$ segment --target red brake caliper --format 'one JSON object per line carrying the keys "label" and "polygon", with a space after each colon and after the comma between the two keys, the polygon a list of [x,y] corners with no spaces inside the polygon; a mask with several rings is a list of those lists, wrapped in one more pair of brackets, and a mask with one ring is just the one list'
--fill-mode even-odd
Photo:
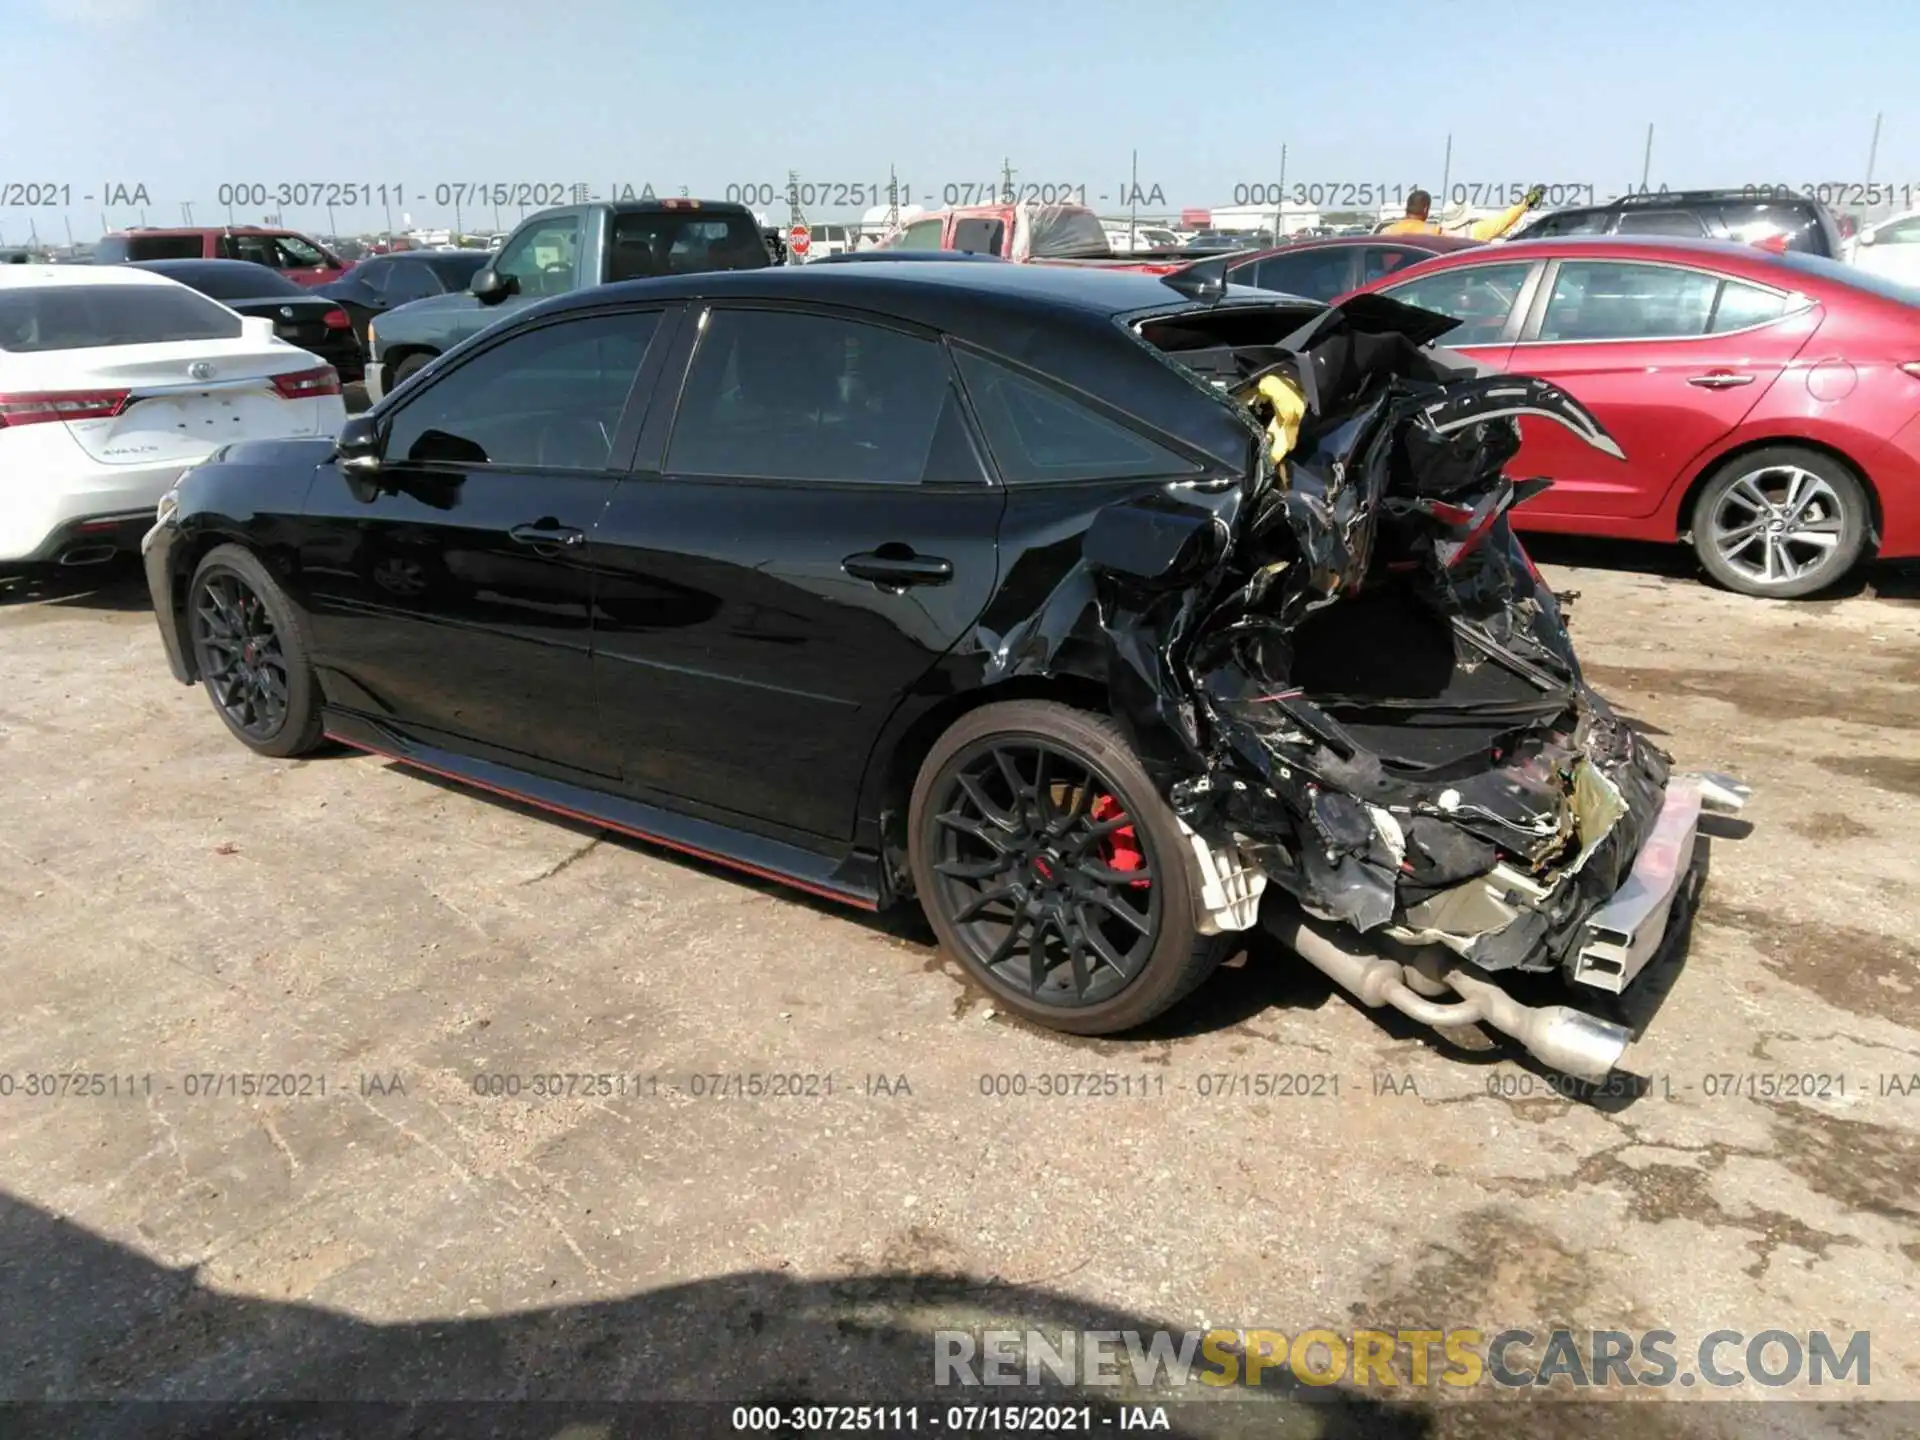
{"label": "red brake caliper", "polygon": [[[1115,871],[1133,872],[1144,868],[1144,858],[1134,826],[1129,823],[1118,828],[1103,838],[1101,848],[1102,862]],[[1116,798],[1108,794],[1100,794],[1094,799],[1089,812],[1090,818],[1096,825],[1121,816],[1125,813]],[[1147,888],[1151,883],[1148,878],[1130,882],[1131,888]]]}

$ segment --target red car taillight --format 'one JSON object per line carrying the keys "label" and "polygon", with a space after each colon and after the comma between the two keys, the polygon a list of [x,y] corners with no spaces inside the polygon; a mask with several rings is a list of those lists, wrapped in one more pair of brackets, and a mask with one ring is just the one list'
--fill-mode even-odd
{"label": "red car taillight", "polygon": [[350,317],[343,309],[335,308],[326,312],[322,318],[324,326],[331,330],[345,330],[351,327]]}
{"label": "red car taillight", "polygon": [[0,394],[0,427],[15,427],[44,422],[110,418],[121,414],[129,400],[129,391],[121,390]]}
{"label": "red car taillight", "polygon": [[322,366],[314,369],[272,376],[272,384],[277,393],[284,398],[292,399],[341,394],[341,387],[337,372],[332,366]]}

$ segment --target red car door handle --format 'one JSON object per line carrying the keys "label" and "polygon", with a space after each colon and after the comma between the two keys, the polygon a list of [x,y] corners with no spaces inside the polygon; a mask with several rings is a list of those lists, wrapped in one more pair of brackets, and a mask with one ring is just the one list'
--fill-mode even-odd
{"label": "red car door handle", "polygon": [[1752,383],[1755,377],[1749,374],[1739,374],[1722,370],[1692,377],[1687,380],[1687,384],[1710,389],[1732,388]]}

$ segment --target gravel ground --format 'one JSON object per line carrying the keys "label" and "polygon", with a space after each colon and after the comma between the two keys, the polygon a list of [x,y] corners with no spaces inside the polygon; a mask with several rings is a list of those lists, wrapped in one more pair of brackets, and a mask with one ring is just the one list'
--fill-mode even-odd
{"label": "gravel ground", "polygon": [[[1920,1136],[1920,584],[1894,572],[1839,600],[1774,605],[1712,591],[1662,553],[1562,544],[1545,552],[1595,682],[1686,765],[1730,770],[1754,784],[1750,834],[1713,843],[1711,876],[1688,943],[1640,983],[1634,1093],[1571,1098],[1507,1051],[1464,1051],[1360,1009],[1274,946],[1257,942],[1148,1035],[1093,1042],[1042,1034],[994,1012],[910,917],[875,920],[345,753],[290,763],[257,759],[229,739],[201,693],[171,681],[137,575],[0,591],[0,954],[13,1017],[0,1033],[0,1328],[0,1398],[827,1397],[925,1391],[935,1329],[1002,1320],[1016,1328],[1671,1329],[1685,1370],[1708,1331],[1872,1331],[1872,1398],[1920,1400],[1916,1317]],[[1637,1404],[1635,1433],[1752,1433],[1749,1407]],[[1260,1433],[1347,1434],[1362,1409],[1270,1408]],[[1806,1382],[1660,1392],[1671,1398],[1860,1398]],[[1481,1433],[1470,1410],[1441,1402],[1407,1433]],[[28,1093],[32,1075],[111,1076],[58,1099]],[[539,1075],[594,1076],[595,1094],[534,1095]],[[795,1096],[749,1093],[768,1075],[802,1077]],[[1279,1074],[1316,1094],[1271,1094]]]}

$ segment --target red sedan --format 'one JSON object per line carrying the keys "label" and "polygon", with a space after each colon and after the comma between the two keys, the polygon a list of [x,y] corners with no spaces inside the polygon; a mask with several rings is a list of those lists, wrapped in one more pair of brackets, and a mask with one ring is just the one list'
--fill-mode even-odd
{"label": "red sedan", "polygon": [[1523,529],[1693,544],[1707,572],[1735,591],[1774,598],[1804,597],[1839,580],[1866,554],[1892,559],[1920,556],[1920,292],[1821,257],[1703,241],[1611,239],[1515,241],[1442,256],[1359,287],[1459,318],[1461,326],[1441,342],[1494,367],[1549,379],[1589,407],[1620,443],[1625,461],[1608,458],[1555,425],[1522,419],[1523,447],[1509,468],[1515,477],[1552,476],[1554,486],[1515,513]]}

